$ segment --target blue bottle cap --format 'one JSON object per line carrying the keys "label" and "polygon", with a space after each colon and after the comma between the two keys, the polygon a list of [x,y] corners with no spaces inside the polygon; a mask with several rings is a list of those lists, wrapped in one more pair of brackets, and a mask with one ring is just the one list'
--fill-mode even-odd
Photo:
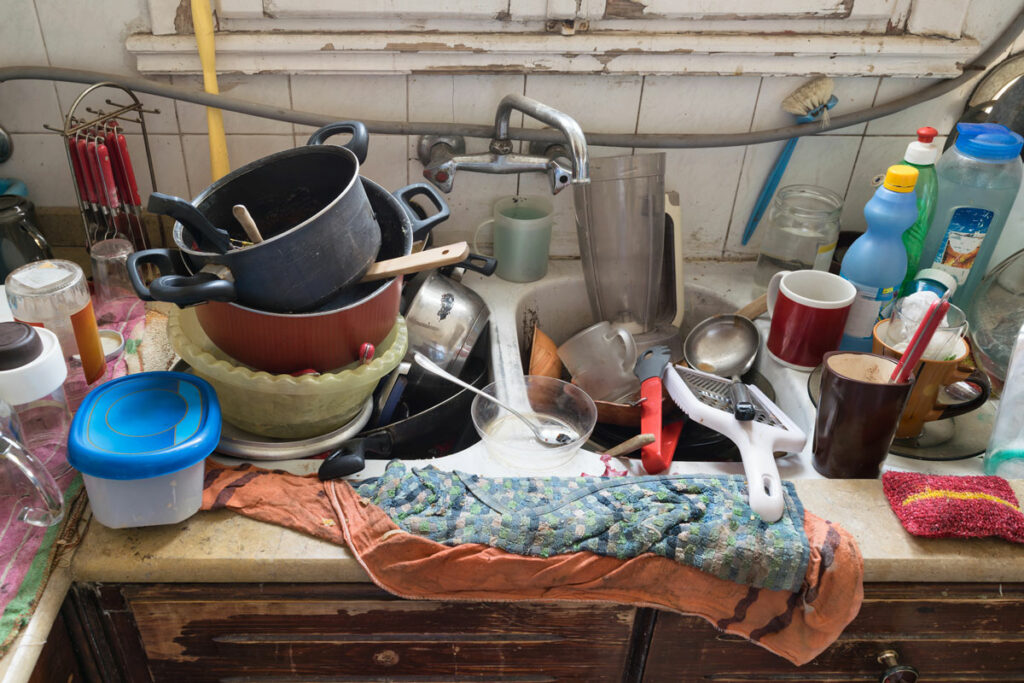
{"label": "blue bottle cap", "polygon": [[980,159],[994,161],[1004,161],[1019,156],[1024,142],[1024,137],[999,124],[991,123],[957,123],[958,136],[955,142],[955,147],[964,153]]}
{"label": "blue bottle cap", "polygon": [[122,377],[102,384],[87,395],[74,417],[69,435],[68,460],[73,467],[90,476],[115,480],[136,480],[171,474],[196,464],[211,454],[220,440],[221,412],[215,391],[205,380],[188,374],[176,372],[145,372]]}

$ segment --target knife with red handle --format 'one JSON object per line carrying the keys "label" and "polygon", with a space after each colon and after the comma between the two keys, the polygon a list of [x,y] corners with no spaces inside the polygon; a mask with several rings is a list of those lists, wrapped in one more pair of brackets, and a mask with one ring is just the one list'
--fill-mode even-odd
{"label": "knife with red handle", "polygon": [[648,474],[658,474],[668,469],[673,455],[671,451],[665,452],[662,447],[662,373],[671,360],[670,349],[666,346],[654,346],[640,354],[634,368],[634,374],[641,380],[641,432],[653,434],[656,440],[641,449],[641,457],[644,468]]}

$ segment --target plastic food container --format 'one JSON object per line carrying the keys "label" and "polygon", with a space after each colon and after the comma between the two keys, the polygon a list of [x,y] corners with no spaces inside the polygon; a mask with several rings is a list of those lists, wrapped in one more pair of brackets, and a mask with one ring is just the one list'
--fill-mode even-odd
{"label": "plastic food container", "polygon": [[[471,406],[471,416],[475,427],[490,455],[508,466],[526,473],[539,473],[556,468],[569,462],[589,437],[596,424],[598,410],[589,395],[576,385],[554,378],[527,374],[524,378],[526,398],[529,407],[518,411],[541,424],[555,425],[576,438],[567,444],[555,447],[547,446],[536,441],[528,427],[517,418],[492,401],[476,395]],[[498,396],[497,383],[491,383],[482,390],[492,396]]]}
{"label": "plastic food container", "polygon": [[221,412],[215,391],[206,381],[188,374],[173,372],[147,372],[127,376],[104,383],[89,393],[74,417],[68,442],[68,462],[82,473],[95,518],[103,525],[114,528],[137,527],[177,523],[193,515],[200,508],[205,459],[213,452],[220,438]]}

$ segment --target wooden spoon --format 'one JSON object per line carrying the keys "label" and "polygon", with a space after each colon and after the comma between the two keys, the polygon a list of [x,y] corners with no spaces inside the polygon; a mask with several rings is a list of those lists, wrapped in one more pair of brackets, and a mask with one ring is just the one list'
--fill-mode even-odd
{"label": "wooden spoon", "polygon": [[468,243],[464,241],[441,247],[424,250],[416,253],[373,263],[360,282],[375,281],[436,268],[442,266],[454,264],[466,259],[470,253]]}

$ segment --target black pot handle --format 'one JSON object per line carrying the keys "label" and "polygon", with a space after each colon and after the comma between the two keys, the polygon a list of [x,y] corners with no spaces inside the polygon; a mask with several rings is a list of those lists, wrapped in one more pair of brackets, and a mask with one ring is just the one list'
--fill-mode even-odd
{"label": "black pot handle", "polygon": [[307,141],[306,145],[323,145],[329,137],[341,133],[351,133],[351,139],[342,146],[354,153],[360,164],[364,163],[368,152],[369,134],[364,124],[358,121],[343,121],[329,124],[319,129],[312,134]]}
{"label": "black pot handle", "polygon": [[393,448],[393,441],[390,433],[385,431],[374,434],[350,440],[329,455],[322,463],[318,471],[318,477],[320,481],[326,481],[354,474],[362,470],[365,466],[366,453],[373,453],[384,456],[389,456]]}
{"label": "black pot handle", "polygon": [[126,266],[131,284],[139,298],[145,301],[155,301],[149,289],[144,283],[142,275],[139,271],[141,265],[152,264],[161,275],[176,275],[182,272],[179,268],[181,264],[180,252],[164,248],[156,248],[132,253],[127,256]]}
{"label": "black pot handle", "polygon": [[227,232],[214,226],[205,215],[200,212],[197,208],[186,200],[182,198],[157,192],[152,192],[148,201],[147,210],[152,213],[171,217],[181,223],[198,243],[202,243],[203,238],[217,253],[225,253],[231,249],[231,243]]}
{"label": "black pot handle", "polygon": [[456,268],[462,268],[480,273],[486,276],[490,276],[495,272],[498,262],[494,257],[471,253],[467,258],[460,262],[451,266],[446,266],[438,269],[442,274],[449,275]]}
{"label": "black pot handle", "polygon": [[[428,183],[416,183],[394,191],[393,195],[399,202],[412,222],[413,236],[413,241],[424,239],[434,227],[447,220],[450,216],[450,209],[443,197],[434,186]],[[425,218],[421,218],[416,206],[410,200],[417,196],[424,196],[428,198],[437,210],[437,213]]]}

